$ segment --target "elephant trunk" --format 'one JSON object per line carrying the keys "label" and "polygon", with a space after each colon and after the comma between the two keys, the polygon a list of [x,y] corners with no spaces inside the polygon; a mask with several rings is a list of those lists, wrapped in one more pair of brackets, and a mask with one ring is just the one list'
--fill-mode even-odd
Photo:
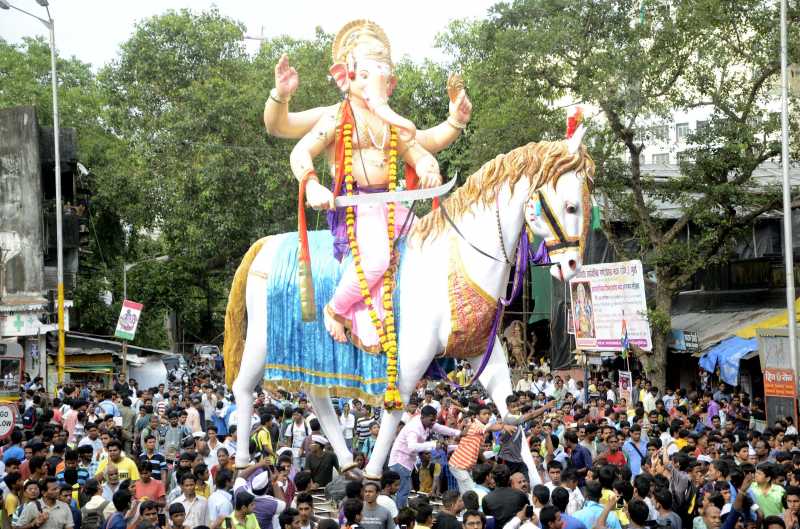
{"label": "elephant trunk", "polygon": [[388,104],[388,85],[386,76],[380,75],[374,75],[370,84],[365,93],[365,101],[372,112],[385,122],[390,125],[397,127],[401,139],[407,141],[414,138],[416,134],[416,127],[414,123],[396,113]]}

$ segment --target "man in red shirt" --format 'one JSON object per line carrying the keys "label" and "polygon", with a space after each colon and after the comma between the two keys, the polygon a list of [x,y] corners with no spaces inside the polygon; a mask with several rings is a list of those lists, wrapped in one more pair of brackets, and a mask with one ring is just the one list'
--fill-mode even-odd
{"label": "man in red shirt", "polygon": [[612,433],[607,440],[608,451],[600,456],[606,459],[608,463],[620,467],[624,467],[626,463],[625,453],[620,450],[620,439],[618,434]]}
{"label": "man in red shirt", "polygon": [[491,412],[488,406],[481,405],[478,412],[477,416],[472,419],[449,461],[449,469],[456,480],[461,494],[473,490],[475,485],[470,474],[472,468],[476,463],[487,432],[504,430],[510,434],[515,433],[517,426],[504,425],[501,421],[487,427]]}
{"label": "man in red shirt", "polygon": [[135,484],[135,498],[140,501],[144,501],[151,500],[155,502],[162,508],[166,505],[166,499],[165,488],[162,482],[152,478],[152,464],[146,460],[139,461],[139,469],[140,479]]}

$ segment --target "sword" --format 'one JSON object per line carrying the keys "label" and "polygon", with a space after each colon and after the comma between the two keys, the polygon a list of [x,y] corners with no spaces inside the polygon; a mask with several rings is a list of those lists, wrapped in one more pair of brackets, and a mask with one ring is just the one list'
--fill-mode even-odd
{"label": "sword", "polygon": [[342,207],[394,202],[407,202],[434,198],[448,193],[455,185],[457,178],[457,174],[444,184],[431,188],[389,192],[367,193],[349,196],[342,196],[336,197],[334,203],[337,208]]}

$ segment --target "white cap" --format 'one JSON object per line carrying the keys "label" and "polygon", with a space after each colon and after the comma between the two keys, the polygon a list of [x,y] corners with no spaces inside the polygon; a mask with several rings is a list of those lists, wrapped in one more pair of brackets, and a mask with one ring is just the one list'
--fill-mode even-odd
{"label": "white cap", "polygon": [[265,470],[254,477],[251,483],[252,490],[262,490],[266,489],[270,482],[269,473]]}

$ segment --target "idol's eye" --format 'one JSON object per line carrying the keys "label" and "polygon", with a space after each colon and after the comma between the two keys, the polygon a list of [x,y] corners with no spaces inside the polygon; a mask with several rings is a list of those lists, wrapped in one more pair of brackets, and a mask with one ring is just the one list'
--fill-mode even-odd
{"label": "idol's eye", "polygon": [[577,207],[573,204],[568,204],[570,203],[566,204],[565,209],[568,214],[573,214],[577,213]]}

